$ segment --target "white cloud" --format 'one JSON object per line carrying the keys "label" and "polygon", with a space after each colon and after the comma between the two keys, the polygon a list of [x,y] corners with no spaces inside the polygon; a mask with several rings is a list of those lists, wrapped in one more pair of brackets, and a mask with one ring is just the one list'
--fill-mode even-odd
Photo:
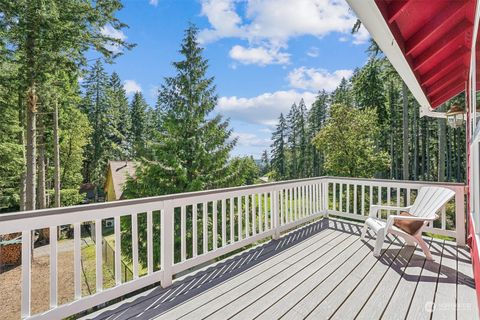
{"label": "white cloud", "polygon": [[[245,64],[256,64],[260,65],[275,64],[286,64],[289,60],[289,55],[284,52],[288,45],[288,41],[292,38],[306,35],[310,35],[321,38],[331,33],[336,32],[341,34],[340,41],[349,40],[356,44],[361,44],[367,41],[369,36],[367,30],[362,27],[356,35],[350,35],[351,29],[356,21],[356,17],[345,1],[340,0],[206,0],[201,0],[201,15],[207,17],[211,27],[201,30],[198,40],[202,43],[213,42],[222,38],[239,38],[248,42],[248,47],[234,46],[229,53],[231,57]],[[310,50],[307,54],[314,57],[318,56],[318,51]]]}
{"label": "white cloud", "polygon": [[274,126],[277,122],[280,113],[287,113],[294,102],[298,102],[303,98],[308,109],[315,100],[316,94],[308,91],[302,92],[298,92],[294,90],[287,91],[278,91],[271,93],[265,93],[255,97],[245,98],[233,96],[229,97],[221,97],[218,102],[218,111],[223,114],[234,119],[250,123]]}
{"label": "white cloud", "polygon": [[264,147],[269,145],[270,143],[270,139],[263,139],[252,133],[242,133],[238,132],[240,133],[236,133],[232,134],[238,138],[238,145],[246,147]]}
{"label": "white cloud", "polygon": [[311,57],[314,57],[315,58],[319,56],[320,52],[318,48],[316,47],[311,47],[307,52],[306,54]]}
{"label": "white cloud", "polygon": [[281,52],[277,49],[269,49],[262,47],[254,47],[246,48],[240,45],[236,45],[230,50],[229,54],[231,58],[243,64],[256,64],[262,66],[273,64],[285,64],[289,63],[289,59],[290,55],[286,53]]}
{"label": "white cloud", "polygon": [[[122,40],[120,41],[124,41],[128,38],[127,37],[123,32],[122,30],[118,30],[114,28],[110,25],[106,25],[102,27],[100,31],[102,35],[115,39]],[[115,53],[117,53],[121,52],[121,49],[118,44],[112,42],[106,45],[106,48],[111,51]]]}
{"label": "white cloud", "polygon": [[212,42],[224,37],[242,37],[243,31],[240,27],[242,20],[235,10],[235,5],[233,0],[202,0],[202,4],[201,15],[207,17],[212,27],[211,29],[202,30],[199,35],[199,40],[201,43]]}
{"label": "white cloud", "polygon": [[291,86],[298,89],[315,91],[315,92],[320,90],[333,91],[339,84],[342,78],[349,78],[353,74],[353,70],[337,70],[331,73],[326,70],[322,69],[309,68],[303,67],[299,67],[301,68],[296,68],[289,73],[287,77]]}
{"label": "white cloud", "polygon": [[149,0],[149,4],[153,6],[157,6],[158,4],[158,0]]}
{"label": "white cloud", "polygon": [[124,83],[123,87],[127,94],[132,94],[138,92],[142,92],[142,89],[140,85],[134,80],[125,80]]}
{"label": "white cloud", "polygon": [[[210,42],[227,37],[236,37],[247,40],[252,44],[261,44],[268,43],[271,48],[286,47],[287,43],[290,38],[306,35],[311,35],[321,38],[333,32],[338,32],[350,36],[350,31],[356,20],[355,16],[345,1],[341,0],[250,0],[243,1],[232,0],[201,0],[202,10],[201,15],[206,16],[212,27],[201,31],[200,38],[202,42]],[[367,35],[363,29],[355,39],[355,43],[361,43]],[[236,11],[245,11],[244,20]],[[244,10],[239,10],[238,6],[245,6]]]}

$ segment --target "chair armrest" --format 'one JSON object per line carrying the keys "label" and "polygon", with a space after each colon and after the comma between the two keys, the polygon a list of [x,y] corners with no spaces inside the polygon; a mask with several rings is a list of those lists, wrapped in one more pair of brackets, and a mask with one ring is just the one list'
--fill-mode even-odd
{"label": "chair armrest", "polygon": [[378,211],[382,209],[385,210],[397,210],[404,211],[408,212],[410,210],[411,206],[403,207],[394,206],[376,205],[371,205],[370,208],[370,212],[369,217],[377,217],[377,215]]}

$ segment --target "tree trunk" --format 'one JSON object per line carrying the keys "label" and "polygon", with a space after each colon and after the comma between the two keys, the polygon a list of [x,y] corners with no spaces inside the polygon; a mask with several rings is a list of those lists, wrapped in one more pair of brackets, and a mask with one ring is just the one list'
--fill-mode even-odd
{"label": "tree trunk", "polygon": [[461,172],[461,167],[462,163],[461,158],[461,145],[460,132],[460,128],[454,129],[455,131],[455,142],[457,147],[456,156],[456,182],[460,182],[462,181]]}
{"label": "tree trunk", "polygon": [[61,207],[60,182],[60,152],[59,148],[58,125],[58,103],[59,102],[55,101],[54,108],[53,120],[54,120],[53,126],[54,160],[54,191],[55,199],[54,203],[55,207]]}
{"label": "tree trunk", "polygon": [[36,103],[37,97],[34,85],[29,88],[28,95],[28,99],[26,111],[27,128],[26,137],[27,138],[26,145],[26,184],[25,191],[26,189],[25,210],[35,210],[36,206],[36,142]]}
{"label": "tree trunk", "polygon": [[446,140],[446,180],[448,181],[452,181],[452,129],[447,126],[446,129],[447,134],[446,135],[447,139]]}
{"label": "tree trunk", "polygon": [[425,121],[426,125],[426,159],[425,157],[426,165],[426,180],[428,181],[430,178],[430,132],[429,123],[428,119]]}
{"label": "tree trunk", "polygon": [[393,83],[390,83],[389,89],[389,93],[390,115],[390,156],[391,160],[390,171],[390,179],[396,178],[395,169],[396,163],[394,159],[395,159],[394,145],[395,140],[394,123],[395,116],[394,118],[394,102]]}
{"label": "tree trunk", "polygon": [[[46,196],[46,177],[45,136],[45,131],[43,111],[38,115],[38,137],[39,145],[37,146],[38,154],[38,158],[37,162],[38,170],[37,199],[38,209],[44,209],[47,207]],[[44,244],[48,243],[49,235],[49,228],[45,228],[39,230],[38,242]]]}
{"label": "tree trunk", "polygon": [[409,153],[408,146],[408,93],[406,84],[403,81],[402,84],[403,108],[403,165],[403,180],[409,180],[409,162],[408,151]]}
{"label": "tree trunk", "polygon": [[36,76],[36,58],[35,51],[36,47],[35,34],[37,31],[37,23],[36,2],[29,2],[27,7],[28,15],[26,19],[26,24],[28,28],[26,36],[26,61],[27,91],[26,114],[26,179],[25,188],[26,192],[25,207],[26,210],[35,210],[36,204],[36,119],[37,107]]}
{"label": "tree trunk", "polygon": [[414,129],[413,138],[413,149],[414,147],[413,154],[413,180],[418,180],[418,142],[419,132],[418,127],[419,129],[417,113],[418,108],[416,106],[413,111],[413,131]]}
{"label": "tree trunk", "polygon": [[37,148],[38,150],[38,164],[37,162],[38,170],[38,176],[37,197],[38,209],[42,209],[46,208],[46,177],[45,170],[46,172],[45,163],[45,129],[43,121],[43,117],[42,112],[38,118],[39,129],[38,127],[38,138],[39,144]]}
{"label": "tree trunk", "polygon": [[[19,125],[21,129],[18,136],[19,143],[22,147],[22,153],[23,163],[27,162],[26,161],[25,156],[25,132],[24,128],[25,126],[24,119],[23,115],[24,115],[22,106],[23,96],[22,98],[21,90],[19,90],[19,95],[18,99],[19,107]],[[19,205],[20,211],[25,211],[25,202],[26,196],[25,192],[26,176],[25,170],[22,170],[19,181]]]}
{"label": "tree trunk", "polygon": [[426,122],[425,118],[422,118],[419,124],[420,124],[421,140],[421,174],[422,180],[426,180],[426,143],[427,145],[426,136],[426,125],[425,127]]}
{"label": "tree trunk", "polygon": [[438,181],[441,182],[445,181],[445,159],[446,137],[446,119],[438,119],[439,130],[438,133],[439,137],[438,138]]}

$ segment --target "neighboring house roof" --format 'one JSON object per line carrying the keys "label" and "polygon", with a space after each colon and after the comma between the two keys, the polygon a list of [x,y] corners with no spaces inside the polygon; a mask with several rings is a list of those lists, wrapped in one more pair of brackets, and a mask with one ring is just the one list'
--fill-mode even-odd
{"label": "neighboring house roof", "polygon": [[137,163],[133,161],[109,161],[108,164],[107,175],[107,179],[104,186],[105,190],[107,189],[108,177],[109,173],[111,176],[116,200],[122,199],[123,189],[125,183],[128,177],[135,178],[135,167]]}
{"label": "neighboring house roof", "polygon": [[269,181],[269,177],[265,176],[263,176],[259,178],[259,180],[265,183],[268,183]]}

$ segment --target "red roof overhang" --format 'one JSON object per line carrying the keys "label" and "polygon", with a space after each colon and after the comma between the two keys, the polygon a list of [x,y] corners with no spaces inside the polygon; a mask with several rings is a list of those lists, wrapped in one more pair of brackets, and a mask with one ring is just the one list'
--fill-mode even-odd
{"label": "red roof overhang", "polygon": [[[421,105],[431,110],[436,108],[448,100],[465,90],[469,73],[476,0],[347,0],[350,4],[366,27],[412,91]],[[477,70],[480,70],[480,63],[476,63]]]}
{"label": "red roof overhang", "polygon": [[[430,103],[431,108],[435,108],[465,90],[470,64],[470,53],[475,12],[475,0],[375,0],[378,7],[407,60]],[[477,70],[480,70],[480,64],[477,63]]]}

